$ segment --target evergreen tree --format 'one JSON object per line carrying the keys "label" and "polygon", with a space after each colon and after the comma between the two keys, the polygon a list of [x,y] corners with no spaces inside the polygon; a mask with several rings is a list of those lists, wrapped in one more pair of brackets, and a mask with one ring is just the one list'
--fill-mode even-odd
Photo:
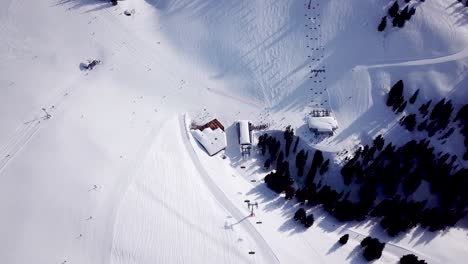
{"label": "evergreen tree", "polygon": [[343,177],[343,181],[346,186],[348,186],[351,184],[354,179],[355,173],[355,168],[354,163],[350,161],[351,162],[346,163],[341,170],[341,173]]}
{"label": "evergreen tree", "polygon": [[409,100],[410,105],[411,104],[414,104],[416,100],[419,93],[419,89],[417,90],[416,90],[414,94],[413,94]]}
{"label": "evergreen tree", "polygon": [[294,197],[296,190],[291,185],[287,185],[289,186],[286,186],[285,191],[285,198],[286,200],[290,200]]}
{"label": "evergreen tree", "polygon": [[420,185],[422,181],[422,178],[417,174],[411,174],[404,178],[402,185],[403,191],[406,196],[408,196],[414,193]]}
{"label": "evergreen tree", "polygon": [[407,20],[406,21],[410,19],[409,9],[409,5],[406,5],[404,9],[400,12],[400,16],[403,20]]}
{"label": "evergreen tree", "polygon": [[322,175],[328,171],[329,165],[330,160],[328,158],[321,166],[319,172],[320,175]]}
{"label": "evergreen tree", "polygon": [[289,196],[295,192],[295,191],[290,189],[293,182],[290,176],[289,165],[287,161],[283,161],[278,167],[279,167],[277,171],[272,172],[265,176],[264,180],[266,184],[269,188],[277,193],[281,193],[284,191],[288,191],[287,195]]}
{"label": "evergreen tree", "polygon": [[403,91],[404,85],[402,80],[399,80],[398,82],[393,85],[388,95],[387,101],[386,103],[388,107],[393,106],[396,110],[396,107],[398,107],[402,104],[404,100],[403,95]]}
{"label": "evergreen tree", "polygon": [[426,129],[428,120],[426,119],[418,125],[417,128],[418,131],[422,131]]}
{"label": "evergreen tree", "polygon": [[347,234],[343,235],[341,238],[340,236],[339,243],[342,245],[346,244],[349,238],[349,234]]}
{"label": "evergreen tree", "polygon": [[409,11],[409,18],[410,20],[412,16],[415,15],[416,8],[414,7],[412,7]]}
{"label": "evergreen tree", "polygon": [[279,171],[283,161],[284,161],[284,156],[283,151],[280,151],[280,152],[276,160],[276,170]]}
{"label": "evergreen tree", "polygon": [[289,157],[290,147],[291,147],[294,136],[294,129],[292,129],[290,125],[288,126],[287,126],[284,133],[285,145],[285,157]]}
{"label": "evergreen tree", "polygon": [[468,104],[466,104],[462,107],[461,107],[456,116],[454,120],[455,121],[459,121],[460,123],[460,132],[464,137],[465,155],[464,153],[463,158],[464,160],[468,160]]}
{"label": "evergreen tree", "polygon": [[313,214],[309,214],[311,215],[308,215],[303,223],[304,225],[304,227],[308,228],[312,226],[314,222],[314,218]]}
{"label": "evergreen tree", "polygon": [[324,160],[322,152],[320,150],[316,150],[316,153],[315,151],[312,163],[312,166],[318,167],[322,164]]}
{"label": "evergreen tree", "polygon": [[301,177],[303,176],[304,167],[306,163],[307,159],[307,155],[305,153],[303,149],[296,155],[296,167],[298,170],[298,176]]}
{"label": "evergreen tree", "polygon": [[445,104],[445,98],[443,98],[435,105],[430,114],[430,120],[438,119],[441,115]]}
{"label": "evergreen tree", "polygon": [[317,167],[313,165],[315,164],[312,164],[309,170],[307,175],[306,182],[305,182],[307,187],[311,187],[309,186],[314,183],[314,179],[316,174],[317,168]]}
{"label": "evergreen tree", "polygon": [[404,15],[399,14],[393,19],[396,20],[396,23],[399,28],[403,28],[407,20],[406,20]]}
{"label": "evergreen tree", "polygon": [[406,127],[407,130],[409,131],[413,131],[416,125],[416,114],[410,114],[405,118],[401,124]]}
{"label": "evergreen tree", "polygon": [[453,128],[451,128],[438,139],[441,140],[449,138],[452,135],[455,130],[455,128],[451,127]]}
{"label": "evergreen tree", "polygon": [[306,218],[306,213],[304,209],[303,208],[299,208],[296,212],[294,216],[294,220],[297,221],[303,222]]}
{"label": "evergreen tree", "polygon": [[376,149],[380,151],[382,150],[385,143],[385,141],[382,135],[380,135],[376,137],[373,142],[375,147],[378,148]]}
{"label": "evergreen tree", "polygon": [[399,262],[401,264],[427,264],[427,262],[421,259],[422,260],[417,259],[419,258],[413,254],[408,254],[403,256],[402,256]]}
{"label": "evergreen tree", "polygon": [[379,25],[378,26],[378,31],[381,32],[385,30],[387,22],[387,18],[388,17],[384,16],[381,21]]}
{"label": "evergreen tree", "polygon": [[398,14],[399,8],[398,1],[395,1],[393,5],[392,5],[388,11],[389,16],[393,18]]}
{"label": "evergreen tree", "polygon": [[424,118],[428,113],[428,111],[430,104],[431,106],[432,100],[429,100],[429,101],[421,105],[418,110],[419,110],[419,111],[423,116]]}
{"label": "evergreen tree", "polygon": [[385,243],[381,243],[378,239],[374,238],[366,237],[361,243],[361,246],[363,246],[362,242],[364,242],[365,239],[366,241],[364,247],[363,255],[366,260],[370,261],[381,258],[382,252],[385,246]]}
{"label": "evergreen tree", "polygon": [[362,247],[365,247],[369,245],[370,242],[373,238],[369,236],[367,236],[367,237],[363,239],[360,243],[361,248]]}
{"label": "evergreen tree", "polygon": [[396,15],[392,20],[392,26],[394,27],[398,27],[399,21],[400,21],[400,17],[398,13]]}
{"label": "evergreen tree", "polygon": [[267,137],[266,141],[266,145],[270,156],[270,160],[273,162],[276,161],[277,157],[278,157],[277,155],[281,147],[281,143],[279,141],[272,137]]}
{"label": "evergreen tree", "polygon": [[296,198],[299,203],[304,203],[307,199],[307,192],[308,192],[307,188],[301,188],[303,189],[298,189],[295,194]]}
{"label": "evergreen tree", "polygon": [[398,107],[396,111],[399,113],[403,112],[407,105],[407,102],[406,101],[404,102]]}
{"label": "evergreen tree", "polygon": [[468,122],[468,104],[466,104],[462,107],[461,107],[456,116],[454,120],[455,121],[459,120],[462,124],[467,124]]}
{"label": "evergreen tree", "polygon": [[262,134],[264,135],[260,135],[258,139],[257,147],[261,150],[262,155],[264,155],[266,151],[266,137],[268,137],[268,135],[266,134]]}
{"label": "evergreen tree", "polygon": [[293,148],[293,153],[296,153],[299,141],[299,137],[297,137]]}

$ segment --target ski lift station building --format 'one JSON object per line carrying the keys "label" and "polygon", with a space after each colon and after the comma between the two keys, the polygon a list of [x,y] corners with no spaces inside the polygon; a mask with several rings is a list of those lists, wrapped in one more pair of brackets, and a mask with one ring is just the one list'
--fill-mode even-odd
{"label": "ski lift station building", "polygon": [[192,129],[192,134],[195,139],[200,143],[210,156],[212,156],[218,153],[226,148],[227,144],[226,133],[225,135],[224,126],[216,119],[214,119],[209,122],[201,126],[198,126],[194,129]]}
{"label": "ski lift station building", "polygon": [[322,134],[333,135],[335,130],[338,128],[338,124],[336,119],[332,116],[331,115],[329,116],[309,116],[308,122],[308,126],[311,131],[317,134]]}
{"label": "ski lift station building", "polygon": [[239,120],[238,122],[237,120],[237,125],[239,140],[239,144],[242,146],[248,146],[252,145],[252,136],[250,126],[251,128],[251,123],[247,120]]}

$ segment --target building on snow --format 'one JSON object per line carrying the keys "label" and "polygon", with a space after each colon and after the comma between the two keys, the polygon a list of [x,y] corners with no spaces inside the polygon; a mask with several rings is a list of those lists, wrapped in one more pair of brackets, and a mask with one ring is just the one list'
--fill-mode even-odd
{"label": "building on snow", "polygon": [[242,145],[252,145],[252,141],[251,124],[248,120],[239,120],[238,122],[237,120],[237,125],[239,140],[239,144]]}
{"label": "building on snow", "polygon": [[203,125],[199,126],[195,126],[191,131],[194,138],[200,143],[210,156],[212,156],[218,153],[226,148],[227,144],[226,133],[225,135],[224,126],[216,119],[214,119],[209,122]]}
{"label": "building on snow", "polygon": [[322,134],[333,135],[335,130],[339,127],[337,121],[330,111],[326,110],[313,110],[310,115],[308,119],[308,126],[310,130],[316,134]]}
{"label": "building on snow", "polygon": [[238,121],[237,122],[237,126],[239,143],[241,148],[241,152],[244,157],[250,155],[251,146],[253,142],[252,141],[252,123],[247,120],[240,120]]}

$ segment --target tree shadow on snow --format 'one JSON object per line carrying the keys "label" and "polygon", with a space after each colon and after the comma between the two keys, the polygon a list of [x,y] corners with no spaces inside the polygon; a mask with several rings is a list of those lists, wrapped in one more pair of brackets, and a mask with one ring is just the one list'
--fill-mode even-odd
{"label": "tree shadow on snow", "polygon": [[375,260],[369,262],[365,260],[361,253],[362,249],[361,249],[360,245],[357,245],[349,254],[346,258],[349,262],[349,263],[353,264],[370,263],[375,263]]}
{"label": "tree shadow on snow", "polygon": [[453,10],[450,14],[450,15],[455,17],[456,18],[455,25],[459,26],[463,26],[467,24],[468,24],[468,7],[462,2],[456,1],[454,0],[453,3],[446,7],[446,10],[453,8]]}
{"label": "tree shadow on snow", "polygon": [[193,0],[188,3],[185,1],[163,0],[145,0],[145,2],[152,6],[157,10],[165,12],[166,15],[174,15],[180,12],[186,11],[192,13],[192,17],[197,17],[204,16],[208,14],[212,15],[215,13],[217,13],[224,8],[234,8],[237,1],[213,1],[197,0]]}
{"label": "tree shadow on snow", "polygon": [[[422,234],[418,239],[415,244],[415,245],[419,245],[423,244],[426,245],[429,243],[439,235],[442,234],[442,235],[446,234],[447,231],[443,232],[431,232],[425,229],[423,230],[425,231],[421,232]],[[420,226],[419,228],[421,228]]]}
{"label": "tree shadow on snow", "polygon": [[410,243],[416,240],[415,246],[423,244],[425,245],[429,243],[434,239],[440,235],[444,236],[443,235],[447,233],[449,229],[445,231],[438,231],[432,232],[427,229],[422,227],[418,225],[418,226],[405,232],[401,232],[395,236],[391,236],[383,229],[378,221],[372,221],[372,226],[369,231],[369,236],[374,237],[378,237],[385,242],[390,242],[396,244],[406,237],[410,237]]}
{"label": "tree shadow on snow", "polygon": [[381,111],[382,114],[378,115],[374,114],[383,109],[378,110],[379,106],[377,104],[373,104],[371,108],[370,108],[355,120],[349,126],[344,129],[335,137],[333,139],[334,143],[339,143],[344,141],[351,136],[361,132],[360,136],[371,137],[371,138],[395,119],[396,115],[389,109]]}
{"label": "tree shadow on snow", "polygon": [[345,229],[349,227],[350,227],[351,223],[348,223],[340,222],[331,216],[330,217],[326,211],[325,213],[321,207],[319,211],[318,209],[316,214],[315,212],[314,215],[316,218],[322,220],[317,223],[317,227],[327,233],[331,233],[336,232],[340,229],[346,230]]}
{"label": "tree shadow on snow", "polygon": [[385,242],[388,242],[397,243],[407,236],[407,232],[402,232],[395,236],[389,236],[385,230],[383,229],[378,221],[371,221],[373,222],[368,224],[372,227],[370,227],[369,232],[369,236],[373,237],[377,237]]}
{"label": "tree shadow on snow", "polygon": [[284,198],[270,190],[265,184],[259,184],[246,193],[246,195],[255,195],[255,198],[259,204],[265,204],[264,206],[264,210],[268,212],[283,208],[286,204],[286,202]]}
{"label": "tree shadow on snow", "polygon": [[290,233],[288,235],[290,236],[298,233],[302,233],[308,230],[300,223],[291,218],[287,220],[278,228],[278,231],[286,233]]}
{"label": "tree shadow on snow", "polygon": [[67,10],[77,10],[85,8],[87,8],[85,12],[83,13],[88,13],[112,7],[110,0],[57,0],[54,6],[58,6],[63,5],[68,6]]}
{"label": "tree shadow on snow", "polygon": [[144,1],[151,5],[155,8],[159,10],[165,10],[169,8],[170,6],[170,0],[146,0]]}
{"label": "tree shadow on snow", "polygon": [[341,245],[338,241],[327,251],[326,255],[328,255],[335,252],[336,251],[343,246],[345,245]]}

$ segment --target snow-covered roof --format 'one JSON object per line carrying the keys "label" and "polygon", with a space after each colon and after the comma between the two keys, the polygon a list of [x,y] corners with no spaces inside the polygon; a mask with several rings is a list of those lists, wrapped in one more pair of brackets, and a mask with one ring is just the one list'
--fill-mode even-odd
{"label": "snow-covered roof", "polygon": [[226,135],[224,131],[220,128],[212,129],[208,127],[202,130],[197,129],[191,130],[194,137],[199,143],[203,146],[210,156],[212,156],[221,151],[225,149],[227,145]]}
{"label": "snow-covered roof", "polygon": [[249,121],[247,120],[240,120],[238,121],[239,133],[239,143],[242,145],[246,144],[250,144],[252,143],[251,141],[249,125]]}
{"label": "snow-covered roof", "polygon": [[338,128],[338,124],[336,120],[333,116],[322,116],[320,117],[309,117],[308,121],[308,125],[310,129],[316,130],[318,132],[333,132],[334,130]]}

